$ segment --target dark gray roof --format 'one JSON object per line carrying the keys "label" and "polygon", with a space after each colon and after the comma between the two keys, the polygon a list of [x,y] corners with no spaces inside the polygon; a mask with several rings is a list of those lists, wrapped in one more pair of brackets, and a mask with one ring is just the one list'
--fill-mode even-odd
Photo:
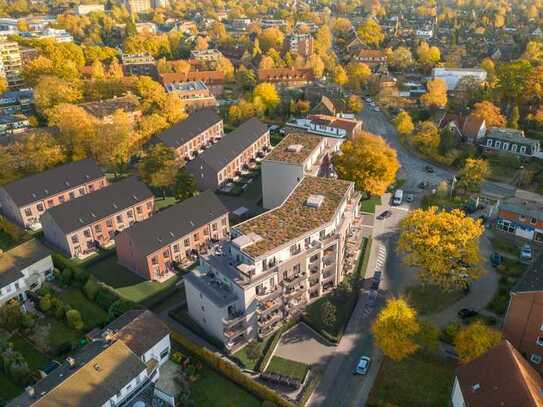
{"label": "dark gray roof", "polygon": [[110,185],[95,192],[51,208],[46,211],[46,216],[50,216],[55,222],[61,230],[67,233],[77,230],[124,209],[132,206],[143,200],[153,197],[152,193],[146,185],[134,176],[128,178]]}
{"label": "dark gray roof", "polygon": [[155,144],[161,142],[169,147],[176,148],[188,142],[212,126],[223,120],[217,115],[215,109],[210,108],[206,108],[194,112],[185,120],[178,122],[172,127],[167,129],[151,139],[151,144]]}
{"label": "dark gray roof", "polygon": [[187,169],[192,172],[198,169],[202,163],[218,172],[225,167],[245,149],[254,143],[268,131],[267,126],[256,118],[251,118],[236,129],[226,135],[219,141],[206,150],[195,159],[191,161],[187,164]]}
{"label": "dark gray roof", "polygon": [[110,332],[115,339],[122,340],[136,355],[142,356],[165,337],[169,334],[169,329],[161,319],[151,311],[145,310],[130,310],[113,321],[97,334],[92,337],[96,338],[103,338]]}
{"label": "dark gray roof", "polygon": [[543,267],[539,264],[541,264],[541,258],[537,258],[533,265],[530,268],[517,283],[512,289],[512,293],[530,292],[537,291],[543,291]]}
{"label": "dark gray roof", "polygon": [[19,206],[24,206],[33,202],[45,199],[48,197],[99,178],[105,175],[91,158],[74,162],[50,169],[39,174],[33,175],[7,184],[3,187],[9,194],[15,203]]}
{"label": "dark gray roof", "polygon": [[505,128],[499,128],[493,127],[488,129],[486,137],[503,141],[507,142],[523,144],[530,145],[537,144],[540,142],[537,140],[531,139],[524,136],[524,132],[520,130]]}
{"label": "dark gray roof", "polygon": [[51,255],[50,251],[36,239],[32,239],[0,255],[0,288],[4,287],[16,281],[24,276],[21,271],[35,263]]}
{"label": "dark gray roof", "polygon": [[223,308],[237,301],[238,297],[230,290],[226,288],[217,280],[201,270],[197,267],[187,274],[185,274],[184,279],[194,286],[198,288],[198,290],[204,293],[204,295],[218,307]]}
{"label": "dark gray roof", "polygon": [[219,217],[228,213],[228,210],[212,191],[206,191],[194,197],[188,199],[157,213],[147,220],[140,222],[125,230],[120,234],[127,234],[139,252],[147,255],[179,239],[187,234]]}

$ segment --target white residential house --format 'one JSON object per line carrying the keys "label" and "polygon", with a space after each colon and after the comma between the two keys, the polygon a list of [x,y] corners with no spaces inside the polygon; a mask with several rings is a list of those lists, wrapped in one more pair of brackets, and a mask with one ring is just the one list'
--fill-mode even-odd
{"label": "white residential house", "polygon": [[447,91],[454,91],[460,80],[466,77],[472,77],[481,82],[485,81],[487,77],[487,73],[484,69],[474,68],[434,68],[432,71],[432,78],[434,79],[439,78],[444,80],[447,86]]}

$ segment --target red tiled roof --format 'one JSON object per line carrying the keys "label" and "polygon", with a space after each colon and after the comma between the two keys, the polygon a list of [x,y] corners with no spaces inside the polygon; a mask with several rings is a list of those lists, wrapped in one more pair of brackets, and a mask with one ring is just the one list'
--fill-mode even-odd
{"label": "red tiled roof", "polygon": [[341,128],[350,131],[354,130],[358,126],[359,122],[355,120],[344,119],[333,116],[326,115],[322,115],[316,114],[318,115],[308,115],[308,118],[313,122],[327,125],[331,127]]}
{"label": "red tiled roof", "polygon": [[187,73],[161,73],[161,80],[164,85],[167,85],[171,83],[175,83],[193,81],[201,81],[208,85],[220,85],[224,84],[224,72],[218,71],[191,71]]}
{"label": "red tiled roof", "polygon": [[275,82],[294,81],[298,81],[302,80],[307,81],[314,81],[314,75],[312,69],[299,69],[279,68],[274,69],[259,69],[257,72],[257,78],[259,82]]}
{"label": "red tiled roof", "polygon": [[471,114],[466,117],[463,127],[464,136],[471,138],[476,138],[477,134],[481,128],[485,120],[472,114]]}
{"label": "red tiled roof", "polygon": [[367,57],[376,58],[386,58],[386,53],[382,50],[377,50],[363,49],[358,52],[358,57],[361,58],[369,58]]}

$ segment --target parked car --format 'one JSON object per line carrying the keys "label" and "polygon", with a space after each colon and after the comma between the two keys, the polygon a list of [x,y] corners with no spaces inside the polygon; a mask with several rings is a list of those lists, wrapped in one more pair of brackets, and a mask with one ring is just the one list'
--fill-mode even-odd
{"label": "parked car", "polygon": [[380,285],[381,279],[381,272],[375,272],[373,278],[371,288],[373,290],[378,290]]}
{"label": "parked car", "polygon": [[479,314],[478,312],[472,309],[466,308],[462,308],[462,309],[458,311],[458,315],[461,319],[465,319],[476,316]]}
{"label": "parked car", "polygon": [[524,244],[526,245],[523,245],[520,252],[520,256],[521,260],[530,261],[532,260],[533,254],[531,246],[528,244]]}
{"label": "parked car", "polygon": [[378,220],[382,220],[388,218],[392,215],[392,212],[388,210],[387,210],[383,212],[377,217]]}
{"label": "parked car", "polygon": [[406,201],[409,202],[413,202],[414,200],[414,194],[407,194],[406,197]]}
{"label": "parked car", "polygon": [[427,164],[424,168],[424,170],[428,173],[432,173],[434,172],[434,168],[432,166],[428,165]]}
{"label": "parked car", "polygon": [[419,183],[418,186],[421,189],[425,189],[429,187],[430,185],[431,184],[427,181],[423,181]]}
{"label": "parked car", "polygon": [[393,197],[392,201],[392,205],[397,206],[401,205],[403,198],[403,190],[401,189],[397,189],[394,194]]}
{"label": "parked car", "polygon": [[490,259],[491,264],[493,267],[497,267],[502,264],[503,260],[503,256],[497,252],[495,252],[491,254]]}
{"label": "parked car", "polygon": [[362,356],[359,360],[355,369],[352,374],[365,375],[368,373],[371,362],[370,358],[366,356]]}

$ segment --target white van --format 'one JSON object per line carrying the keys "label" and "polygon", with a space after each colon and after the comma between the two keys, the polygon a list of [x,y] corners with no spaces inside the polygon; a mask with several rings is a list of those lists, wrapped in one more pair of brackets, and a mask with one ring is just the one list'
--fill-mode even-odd
{"label": "white van", "polygon": [[401,189],[397,189],[394,194],[393,196],[392,205],[397,206],[401,205],[403,198],[403,190]]}

